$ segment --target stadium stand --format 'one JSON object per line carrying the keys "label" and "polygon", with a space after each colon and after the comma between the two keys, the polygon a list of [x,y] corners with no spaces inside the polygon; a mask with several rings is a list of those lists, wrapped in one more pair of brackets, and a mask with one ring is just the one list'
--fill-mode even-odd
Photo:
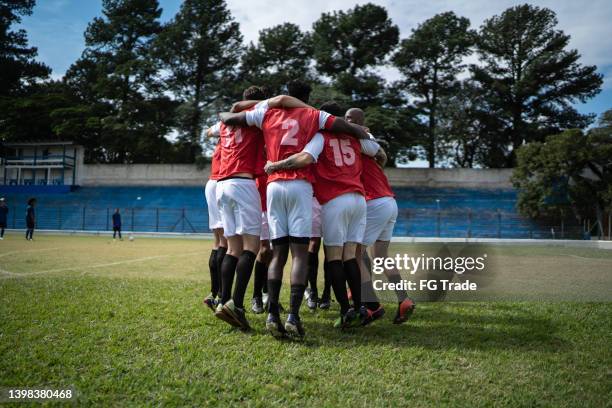
{"label": "stadium stand", "polygon": [[[64,194],[38,194],[37,216],[39,229],[105,231],[112,230],[111,216],[115,208],[121,208],[124,231],[135,231],[195,233],[209,232],[206,206],[203,187],[190,186],[186,187],[81,187]],[[481,189],[414,187],[395,188],[399,207],[399,217],[394,236],[430,237],[523,238],[581,238],[581,228],[574,223],[539,223],[520,216],[516,210],[517,193],[510,189]],[[32,194],[21,192],[3,192],[1,187],[0,192],[6,199],[11,210],[8,222],[10,228],[24,228],[25,203]]]}

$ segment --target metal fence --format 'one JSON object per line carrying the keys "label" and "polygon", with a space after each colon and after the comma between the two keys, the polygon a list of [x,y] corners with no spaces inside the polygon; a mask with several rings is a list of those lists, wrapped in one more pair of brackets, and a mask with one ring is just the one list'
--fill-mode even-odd
{"label": "metal fence", "polygon": [[[513,213],[500,211],[474,211],[462,209],[450,210],[412,209],[401,208],[399,212],[393,236],[434,237],[503,238],[583,239],[585,235],[581,226],[568,221],[546,222],[536,222]],[[199,208],[120,208],[122,219],[122,229],[126,231],[147,232],[201,233],[210,231],[208,227],[208,213],[205,207]],[[36,208],[37,229],[61,230],[112,231],[112,215],[115,209],[83,206],[41,206]],[[25,228],[25,210],[21,207],[11,207],[7,227],[18,229]]]}

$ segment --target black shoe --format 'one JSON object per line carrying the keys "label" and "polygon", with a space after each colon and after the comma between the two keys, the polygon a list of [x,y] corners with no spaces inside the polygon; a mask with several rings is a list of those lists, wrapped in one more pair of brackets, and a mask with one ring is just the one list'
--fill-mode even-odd
{"label": "black shoe", "polygon": [[245,310],[236,306],[231,298],[223,307],[223,311],[227,314],[231,316],[235,321],[239,323],[240,327],[243,331],[247,331],[251,329],[248,321],[245,315]]}
{"label": "black shoe", "polygon": [[254,297],[252,300],[252,305],[251,310],[256,314],[260,314],[264,312],[264,308],[262,298],[260,297]]}
{"label": "black shoe", "polygon": [[331,304],[331,300],[328,298],[326,299],[321,299],[319,304],[319,308],[323,310],[327,310],[330,309]]}
{"label": "black shoe", "polygon": [[266,320],[266,328],[271,335],[276,338],[285,338],[287,335],[287,333],[281,322],[280,317],[277,315],[269,314]]}
{"label": "black shoe", "polygon": [[302,324],[300,318],[292,314],[289,314],[287,320],[285,324],[285,328],[287,332],[289,337],[295,340],[301,340],[305,337],[305,332]]}

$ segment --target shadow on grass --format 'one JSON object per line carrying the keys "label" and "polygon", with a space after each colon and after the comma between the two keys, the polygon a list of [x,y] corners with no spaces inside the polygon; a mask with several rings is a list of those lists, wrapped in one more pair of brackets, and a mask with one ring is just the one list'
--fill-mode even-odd
{"label": "shadow on grass", "polygon": [[325,322],[325,317],[304,320],[307,336],[304,345],[313,348],[324,347],[330,344],[346,343],[348,347],[359,344],[365,344],[370,346],[419,347],[437,350],[454,349],[477,350],[487,350],[562,351],[569,345],[557,334],[557,328],[552,320],[520,306],[511,308],[492,306],[488,306],[483,313],[483,306],[462,304],[458,305],[458,311],[448,310],[454,306],[446,304],[443,308],[427,306],[418,307],[410,321],[401,325],[392,324],[392,315],[396,310],[392,307],[386,307],[387,314],[383,319],[363,328],[355,328],[342,331],[332,328],[332,321]]}

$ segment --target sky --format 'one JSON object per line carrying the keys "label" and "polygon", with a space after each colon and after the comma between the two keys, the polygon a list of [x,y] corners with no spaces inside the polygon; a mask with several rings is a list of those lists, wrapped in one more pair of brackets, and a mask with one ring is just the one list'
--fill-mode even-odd
{"label": "sky", "polygon": [[[559,22],[558,28],[571,36],[570,47],[577,49],[582,56],[580,63],[597,66],[599,72],[605,76],[601,94],[585,103],[575,105],[580,112],[599,114],[612,107],[612,13],[612,0],[577,1],[573,0],[557,0],[553,1],[530,1],[534,5],[550,8],[556,12]],[[30,45],[38,47],[39,59],[51,67],[53,78],[61,78],[69,66],[80,56],[84,46],[83,33],[89,22],[96,16],[101,15],[101,0],[38,0],[32,15],[24,17],[21,26],[28,31]],[[280,0],[227,0],[228,6],[232,14],[241,27],[245,42],[256,41],[259,30],[285,22],[295,23],[305,30],[309,30],[322,13],[341,9],[345,10],[369,1],[315,0],[294,1]],[[469,18],[474,28],[479,27],[486,18],[500,14],[507,8],[525,2],[506,0],[369,0],[386,8],[392,21],[400,27],[400,38],[406,38],[418,24],[440,12],[453,11],[458,15]],[[180,8],[181,0],[159,0],[163,9],[162,22],[171,19]],[[395,69],[385,68],[380,71],[389,81],[399,77]]]}

